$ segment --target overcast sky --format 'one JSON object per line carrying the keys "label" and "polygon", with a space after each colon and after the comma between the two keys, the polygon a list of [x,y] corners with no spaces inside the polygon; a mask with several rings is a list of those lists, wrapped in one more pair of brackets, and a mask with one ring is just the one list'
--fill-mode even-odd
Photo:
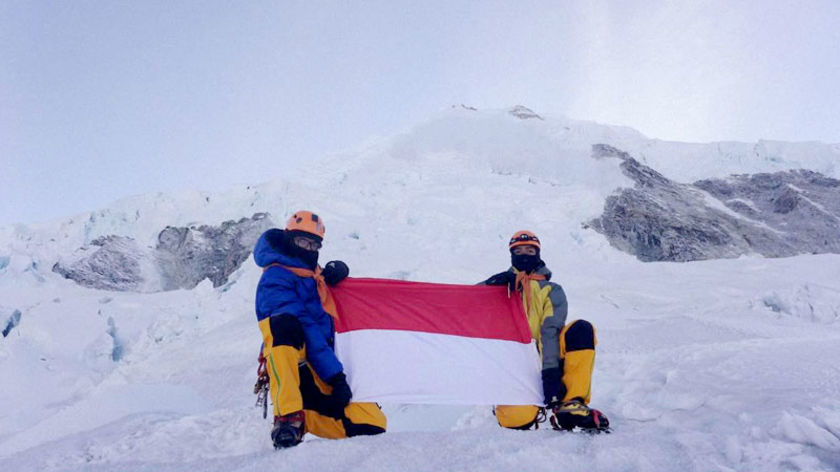
{"label": "overcast sky", "polygon": [[497,109],[521,103],[541,113],[631,126],[652,137],[685,141],[754,140],[760,139],[840,141],[840,1],[599,1],[339,1],[73,1],[1,0],[0,15],[0,225],[49,219],[99,208],[120,197],[144,192],[215,188],[282,178],[286,165],[302,165],[329,152],[357,146],[371,136],[387,136],[408,127],[455,103]]}

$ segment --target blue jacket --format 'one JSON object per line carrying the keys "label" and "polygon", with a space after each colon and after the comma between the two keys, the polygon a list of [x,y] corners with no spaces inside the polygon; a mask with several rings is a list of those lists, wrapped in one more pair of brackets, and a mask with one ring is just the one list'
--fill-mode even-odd
{"label": "blue jacket", "polygon": [[[300,277],[282,267],[271,265],[263,274],[258,284],[256,294],[256,313],[258,321],[277,315],[292,315],[298,319],[303,330],[307,360],[320,378],[326,380],[343,371],[343,366],[337,358],[333,349],[335,331],[332,317],[323,309],[315,280],[309,277]],[[271,264],[280,264],[285,266],[305,268],[304,264],[298,259],[276,250],[266,242],[265,233],[259,239],[254,250],[254,258],[258,266],[265,268]]]}

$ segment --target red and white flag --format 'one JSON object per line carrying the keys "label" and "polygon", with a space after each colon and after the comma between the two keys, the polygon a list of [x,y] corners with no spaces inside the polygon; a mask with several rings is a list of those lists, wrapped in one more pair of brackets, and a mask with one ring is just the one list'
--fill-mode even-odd
{"label": "red and white flag", "polygon": [[360,279],[348,278],[332,290],[339,316],[336,322],[336,354],[343,364],[353,395],[353,401],[385,403],[507,405],[542,403],[540,360],[526,320],[520,296],[516,294],[509,297],[506,287],[424,283],[379,279]]}

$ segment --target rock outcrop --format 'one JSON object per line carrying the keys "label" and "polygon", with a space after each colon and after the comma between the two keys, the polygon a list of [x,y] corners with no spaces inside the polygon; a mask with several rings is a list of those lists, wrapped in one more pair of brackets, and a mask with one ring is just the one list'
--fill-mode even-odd
{"label": "rock outcrop", "polygon": [[525,120],[529,119],[533,119],[544,120],[544,118],[532,110],[524,106],[520,105],[517,105],[508,110],[509,114],[517,118]]}
{"label": "rock outcrop", "polygon": [[249,218],[244,218],[238,221],[227,221],[218,226],[200,226],[196,228],[174,227],[167,227],[159,235],[156,249],[158,262],[161,269],[164,290],[194,287],[204,279],[210,279],[215,288],[225,284],[229,276],[249,257],[258,238],[262,233],[271,227],[271,221],[267,214],[261,213]]}
{"label": "rock outcrop", "polygon": [[587,224],[605,235],[613,246],[635,255],[642,261],[686,261],[736,257],[754,252],[771,258],[807,253],[840,253],[840,181],[807,170],[794,170],[770,174],[738,175],[725,179],[710,179],[688,184],[674,182],[636,160],[626,153],[608,145],[594,145],[593,158],[616,158],[621,160],[621,171],[635,182],[634,188],[621,190],[607,199],[603,215]]}
{"label": "rock outcrop", "polygon": [[85,287],[107,290],[124,291],[143,291],[147,281],[151,278],[141,265],[155,257],[150,249],[141,247],[133,238],[111,235],[101,237],[92,241],[90,245],[81,248],[72,255],[73,262],[68,263],[58,262],[53,266],[52,271]]}
{"label": "rock outcrop", "polygon": [[249,218],[243,218],[237,221],[226,221],[217,226],[204,225],[196,227],[168,227],[160,232],[156,247],[142,247],[132,238],[114,235],[98,238],[89,245],[76,251],[69,261],[60,261],[53,266],[53,271],[83,286],[97,289],[121,291],[161,291],[193,288],[204,279],[210,279],[216,288],[226,283],[229,277],[248,258],[259,235],[273,225],[266,213],[258,213]]}

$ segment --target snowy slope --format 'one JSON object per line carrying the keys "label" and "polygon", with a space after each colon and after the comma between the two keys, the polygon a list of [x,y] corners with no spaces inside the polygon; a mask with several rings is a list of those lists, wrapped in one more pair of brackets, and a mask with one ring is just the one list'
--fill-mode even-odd
{"label": "snowy slope", "polygon": [[[840,255],[827,255],[774,259],[755,257],[681,264],[641,262],[612,248],[602,236],[580,225],[601,213],[605,197],[629,183],[615,162],[589,159],[589,146],[602,141],[636,153],[649,164],[679,181],[804,166],[837,177],[837,146],[764,144],[768,152],[754,152],[761,144],[684,145],[650,140],[632,130],[558,118],[522,120],[505,113],[457,109],[444,114],[403,134],[323,161],[297,174],[277,173],[269,183],[208,194],[152,195],[127,198],[106,209],[63,221],[0,228],[0,330],[13,310],[21,311],[20,323],[0,343],[0,458],[6,470],[610,470],[840,470],[840,454]],[[103,235],[120,234],[150,245],[166,225],[213,224],[267,210],[277,222],[298,208],[312,208],[325,218],[328,233],[322,260],[341,258],[350,264],[352,275],[463,283],[474,282],[507,267],[506,238],[515,230],[528,227],[542,236],[544,257],[570,298],[570,317],[590,319],[598,328],[599,348],[592,404],[608,413],[617,433],[593,437],[538,431],[504,431],[497,427],[488,407],[386,405],[390,433],[379,437],[329,441],[312,438],[294,450],[273,452],[268,437],[269,424],[253,406],[254,359],[260,338],[253,316],[253,292],[260,271],[249,261],[219,289],[205,281],[193,290],[142,294],[87,290],[49,271],[59,256]]]}

